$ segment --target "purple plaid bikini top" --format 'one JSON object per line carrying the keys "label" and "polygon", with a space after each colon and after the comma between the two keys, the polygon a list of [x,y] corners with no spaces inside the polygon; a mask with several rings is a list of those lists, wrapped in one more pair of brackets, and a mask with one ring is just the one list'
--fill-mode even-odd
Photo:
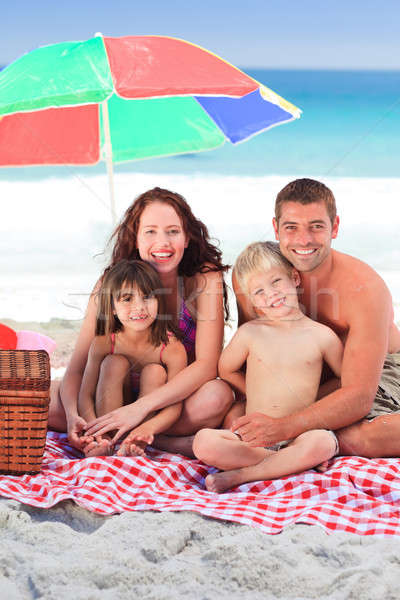
{"label": "purple plaid bikini top", "polygon": [[187,353],[194,351],[195,347],[196,329],[196,323],[188,310],[183,295],[181,305],[179,318],[178,327],[182,333],[183,337],[182,342],[184,346]]}

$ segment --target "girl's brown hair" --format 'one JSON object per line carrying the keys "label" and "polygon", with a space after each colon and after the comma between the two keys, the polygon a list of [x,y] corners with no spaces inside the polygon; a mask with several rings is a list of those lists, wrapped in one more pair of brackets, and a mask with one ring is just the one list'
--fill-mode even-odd
{"label": "girl's brown hair", "polygon": [[116,264],[107,271],[103,279],[99,294],[99,298],[96,319],[95,335],[109,335],[123,330],[123,325],[114,312],[114,301],[119,300],[122,290],[134,286],[138,288],[143,294],[155,297],[158,303],[157,317],[150,327],[150,341],[156,347],[163,343],[168,344],[169,339],[168,332],[172,331],[176,337],[181,338],[175,327],[165,319],[166,311],[166,303],[161,281],[157,272],[150,265],[143,261],[125,259]]}
{"label": "girl's brown hair", "polygon": [[[132,204],[126,211],[122,221],[110,238],[109,245],[114,244],[112,252],[110,265],[111,267],[122,260],[128,258],[141,260],[137,248],[137,237],[141,215],[146,207],[150,204],[156,202],[166,203],[173,207],[182,221],[184,232],[189,237],[189,242],[178,268],[178,275],[190,277],[200,273],[206,273],[212,271],[226,272],[231,266],[222,263],[222,253],[217,246],[211,243],[208,230],[204,223],[195,217],[185,198],[179,194],[162,188],[156,187],[138,196]],[[225,319],[229,320],[229,310],[226,286],[224,282],[223,287]]]}

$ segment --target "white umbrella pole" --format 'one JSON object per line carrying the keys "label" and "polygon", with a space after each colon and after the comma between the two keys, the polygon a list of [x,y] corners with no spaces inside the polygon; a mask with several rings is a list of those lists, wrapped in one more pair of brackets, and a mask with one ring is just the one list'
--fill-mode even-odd
{"label": "white umbrella pole", "polygon": [[106,100],[100,104],[101,106],[103,122],[105,149],[105,156],[107,172],[109,184],[110,202],[110,206],[112,217],[113,230],[116,226],[117,222],[117,217],[115,199],[114,186],[113,173],[112,150],[109,121],[108,105]]}

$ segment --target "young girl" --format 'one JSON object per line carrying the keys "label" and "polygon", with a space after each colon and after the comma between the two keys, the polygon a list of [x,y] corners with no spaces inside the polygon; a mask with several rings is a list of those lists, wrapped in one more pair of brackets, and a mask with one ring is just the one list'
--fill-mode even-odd
{"label": "young girl", "polygon": [[[152,265],[159,274],[166,296],[166,320],[181,329],[189,365],[159,388],[143,395],[134,403],[114,409],[93,421],[78,413],[77,398],[90,347],[95,333],[95,318],[100,281],[92,294],[78,340],[58,394],[55,388],[50,409],[49,426],[57,430],[68,431],[70,443],[79,448],[82,444],[80,437],[84,427],[87,434],[98,436],[116,430],[111,443],[141,423],[152,412],[183,401],[182,412],[175,424],[166,431],[167,435],[156,437],[157,447],[192,456],[191,446],[193,435],[203,427],[219,427],[233,400],[232,390],[226,383],[216,378],[218,361],[223,345],[224,320],[228,318],[227,296],[222,274],[229,268],[222,263],[220,250],[211,243],[206,226],[193,215],[190,207],[182,196],[164,189],[155,188],[139,196],[126,212],[124,218],[111,239],[114,243],[111,262],[111,267],[123,259],[139,259]],[[115,360],[109,368],[115,378],[123,376],[123,371]],[[125,442],[130,443],[129,435]]]}
{"label": "young girl", "polygon": [[[78,400],[78,412],[87,420],[91,420],[157,389],[187,365],[186,350],[167,327],[167,322],[157,317],[165,314],[165,299],[161,291],[161,282],[158,275],[151,266],[141,261],[123,260],[108,271],[102,282],[96,320],[95,337],[90,347]],[[181,413],[182,403],[177,403],[154,414],[130,433],[130,444],[122,444],[119,454],[142,455],[146,445],[152,443],[156,434],[165,430],[177,420]],[[112,451],[109,438],[83,436],[85,456],[109,455]],[[109,367],[110,359],[119,361],[127,376],[115,381]]]}

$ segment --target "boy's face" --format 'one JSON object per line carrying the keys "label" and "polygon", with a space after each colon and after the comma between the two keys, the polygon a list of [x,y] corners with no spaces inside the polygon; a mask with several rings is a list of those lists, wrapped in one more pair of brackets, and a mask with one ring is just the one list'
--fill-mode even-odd
{"label": "boy's face", "polygon": [[289,315],[293,310],[298,311],[297,287],[300,282],[300,276],[294,268],[291,276],[283,269],[279,267],[273,267],[269,271],[255,275],[248,280],[248,290],[251,300],[259,315],[268,317],[270,319],[280,319]]}

